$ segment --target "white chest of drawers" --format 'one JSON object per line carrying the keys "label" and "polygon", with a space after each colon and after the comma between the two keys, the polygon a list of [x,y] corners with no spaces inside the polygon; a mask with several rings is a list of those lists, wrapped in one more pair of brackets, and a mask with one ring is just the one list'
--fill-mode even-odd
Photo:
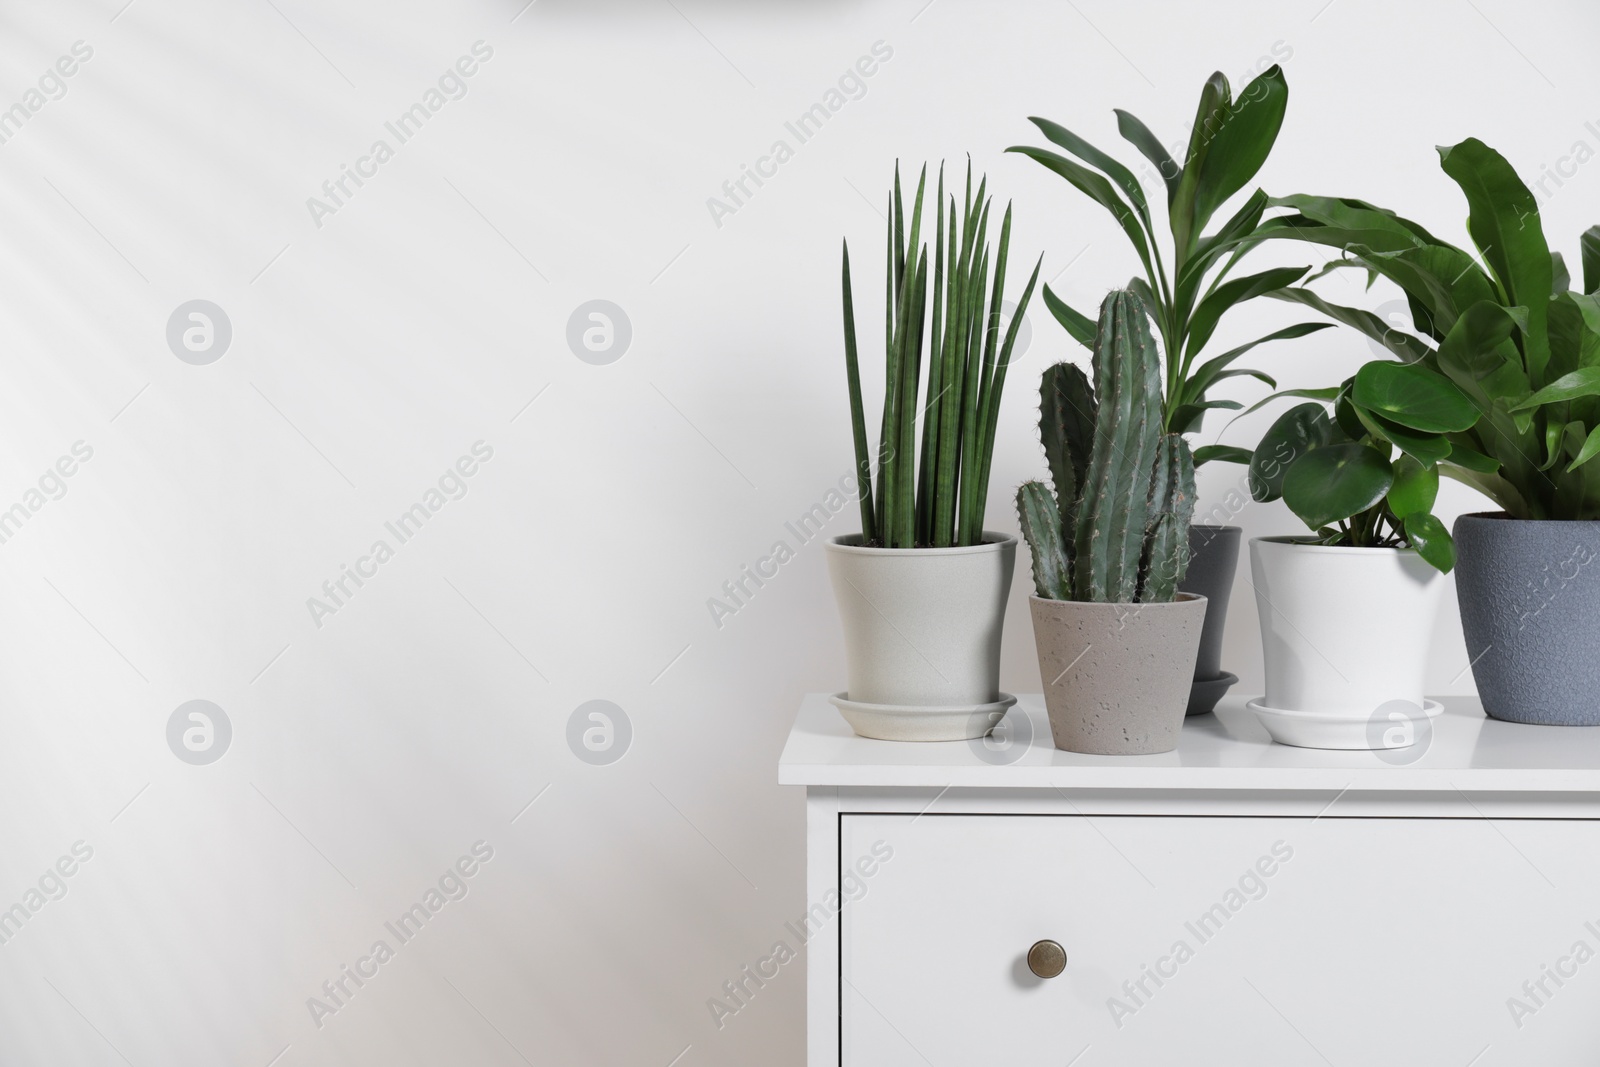
{"label": "white chest of drawers", "polygon": [[[1236,699],[1186,727],[1179,751],[1155,757],[1087,757],[1054,750],[1039,697],[1024,697],[1008,721],[1014,744],[901,744],[856,738],[822,696],[806,698],[780,761],[780,783],[807,787],[808,855],[806,940],[808,960],[808,1063],[813,1067],[1221,1065],[1395,1067],[1593,1064],[1600,1055],[1600,729],[1533,728],[1484,719],[1474,700],[1449,700],[1427,744],[1406,754],[1299,750],[1275,745]],[[1063,947],[1067,965],[1049,980],[1031,973],[1026,955],[1041,940]]]}

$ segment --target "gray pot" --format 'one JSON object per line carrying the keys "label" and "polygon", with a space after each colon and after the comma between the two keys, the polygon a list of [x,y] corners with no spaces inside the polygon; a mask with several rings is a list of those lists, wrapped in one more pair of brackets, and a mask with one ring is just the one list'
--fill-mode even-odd
{"label": "gray pot", "polygon": [[1600,521],[1520,520],[1496,512],[1462,515],[1453,526],[1458,555],[1456,581],[1467,651],[1486,714],[1507,721],[1543,725],[1600,726],[1600,525]]}
{"label": "gray pot", "polygon": [[1151,754],[1171,751],[1178,745],[1206,611],[1205,598],[1184,592],[1175,603],[1113,604],[1051,600],[1029,597],[1047,711],[1056,748],[1094,754]]}
{"label": "gray pot", "polygon": [[1237,677],[1221,668],[1222,644],[1229,599],[1236,572],[1242,531],[1240,527],[1194,524],[1189,529],[1190,562],[1180,590],[1206,597],[1207,607],[1187,710],[1188,716],[1211,712],[1230,686],[1238,681]]}

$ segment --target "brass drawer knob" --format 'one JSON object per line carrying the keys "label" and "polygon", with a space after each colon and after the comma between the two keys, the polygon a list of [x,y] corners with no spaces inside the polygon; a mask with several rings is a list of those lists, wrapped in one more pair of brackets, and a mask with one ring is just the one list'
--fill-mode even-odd
{"label": "brass drawer knob", "polygon": [[1059,943],[1047,939],[1038,941],[1028,950],[1027,963],[1031,972],[1041,979],[1050,979],[1062,974],[1067,962],[1066,952]]}

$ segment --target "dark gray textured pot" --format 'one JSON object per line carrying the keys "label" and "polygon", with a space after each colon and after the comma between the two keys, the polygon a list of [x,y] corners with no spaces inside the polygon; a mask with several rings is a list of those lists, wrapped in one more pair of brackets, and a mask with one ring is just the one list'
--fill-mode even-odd
{"label": "dark gray textured pot", "polygon": [[1499,719],[1531,725],[1600,726],[1600,521],[1553,521],[1512,519],[1498,512],[1462,515],[1453,526],[1457,550],[1456,583],[1467,650],[1486,714]]}
{"label": "dark gray textured pot", "polygon": [[1237,678],[1221,668],[1221,650],[1229,598],[1236,572],[1242,531],[1238,526],[1197,525],[1190,526],[1189,537],[1191,557],[1185,578],[1180,584],[1180,590],[1206,597],[1207,608],[1187,711],[1188,716],[1209,713]]}

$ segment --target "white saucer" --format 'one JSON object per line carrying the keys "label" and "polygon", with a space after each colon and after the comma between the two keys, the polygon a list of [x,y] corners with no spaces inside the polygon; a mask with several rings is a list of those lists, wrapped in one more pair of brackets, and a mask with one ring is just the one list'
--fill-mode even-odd
{"label": "white saucer", "polygon": [[[1403,724],[1374,720],[1375,713],[1355,716],[1341,713],[1292,711],[1269,708],[1257,699],[1247,702],[1246,707],[1254,713],[1276,742],[1296,747],[1368,751],[1406,748],[1419,741],[1433,719],[1442,714],[1442,706],[1434,700],[1425,700],[1419,718],[1428,720],[1418,726],[1416,719],[1409,730]],[[1410,737],[1402,743],[1393,743],[1403,737]]]}
{"label": "white saucer", "polygon": [[849,700],[845,692],[839,692],[829,698],[856,733],[863,737],[896,741],[956,741],[984,737],[1016,701],[1015,695],[1001,693],[998,701],[982,704],[946,706],[907,706],[864,703]]}

